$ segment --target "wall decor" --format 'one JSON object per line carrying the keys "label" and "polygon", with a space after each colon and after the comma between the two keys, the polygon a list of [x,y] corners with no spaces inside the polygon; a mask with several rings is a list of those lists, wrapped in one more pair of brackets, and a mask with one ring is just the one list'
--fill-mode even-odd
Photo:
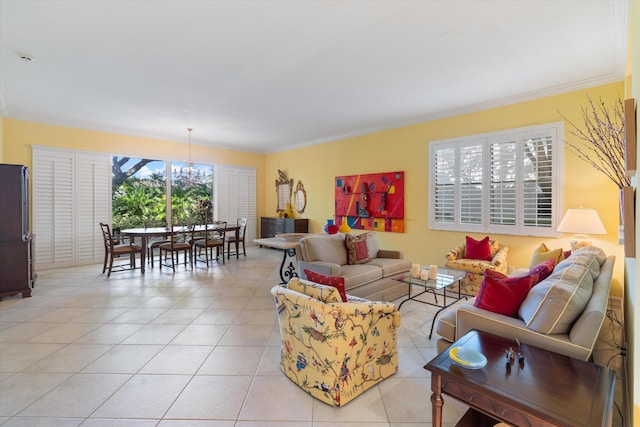
{"label": "wall decor", "polygon": [[632,176],[635,174],[637,167],[636,163],[637,161],[637,126],[635,99],[631,98],[624,101],[625,136],[625,163],[627,176]]}
{"label": "wall decor", "polygon": [[353,229],[359,229],[394,232],[404,232],[404,171],[342,176],[335,177],[335,216],[338,225],[347,220],[348,226]]}
{"label": "wall decor", "polygon": [[286,172],[278,169],[278,178],[275,182],[276,191],[277,197],[277,206],[276,213],[284,212],[291,200],[292,193],[293,189],[293,179],[289,179]]}

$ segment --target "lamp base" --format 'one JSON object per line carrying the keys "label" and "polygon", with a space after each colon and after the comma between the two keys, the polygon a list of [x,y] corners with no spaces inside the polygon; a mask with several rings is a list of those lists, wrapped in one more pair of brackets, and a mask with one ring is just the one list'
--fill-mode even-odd
{"label": "lamp base", "polygon": [[576,234],[570,242],[572,252],[580,248],[588,246],[592,246],[592,240],[587,237],[589,236],[581,234]]}

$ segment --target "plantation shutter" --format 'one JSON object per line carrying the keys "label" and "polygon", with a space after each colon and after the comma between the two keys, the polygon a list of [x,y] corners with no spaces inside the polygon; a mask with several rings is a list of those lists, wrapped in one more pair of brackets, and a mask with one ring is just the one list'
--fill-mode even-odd
{"label": "plantation shutter", "polygon": [[460,170],[459,174],[460,178],[460,223],[465,224],[481,224],[483,219],[482,214],[483,167],[483,147],[480,143],[467,146],[460,147]]}
{"label": "plantation shutter", "polygon": [[455,150],[452,148],[439,149],[434,151],[433,176],[434,183],[433,210],[434,221],[441,223],[455,223],[455,186],[456,182],[455,165]]}
{"label": "plantation shutter", "polygon": [[512,226],[516,224],[516,178],[517,174],[516,151],[516,141],[509,141],[490,143],[490,164],[491,170],[489,204],[489,220],[492,225],[510,225]]}
{"label": "plantation shutter", "polygon": [[101,154],[83,153],[76,153],[76,186],[75,217],[76,265],[97,263],[103,261],[104,255],[104,247],[103,238],[99,226],[100,222],[110,223],[111,213],[111,165],[109,157]]}
{"label": "plantation shutter", "polygon": [[99,230],[99,221],[109,222],[111,205],[111,184],[110,155],[76,152],[33,146],[33,223],[35,248],[34,253],[36,268],[41,269],[65,267],[100,262],[104,256],[104,248]]}
{"label": "plantation shutter", "polygon": [[214,217],[220,220],[226,220],[229,225],[235,225],[238,218],[245,217],[248,219],[246,240],[250,241],[256,238],[257,211],[256,210],[256,176],[255,169],[247,168],[241,168],[229,166],[214,166]]}
{"label": "plantation shutter", "polygon": [[553,138],[548,136],[525,139],[522,143],[524,155],[523,162],[523,207],[524,227],[552,228],[553,198],[553,156]]}

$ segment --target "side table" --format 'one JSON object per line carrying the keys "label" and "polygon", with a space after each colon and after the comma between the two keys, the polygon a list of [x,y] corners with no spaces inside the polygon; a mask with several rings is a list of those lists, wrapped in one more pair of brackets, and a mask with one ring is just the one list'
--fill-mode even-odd
{"label": "side table", "polygon": [[524,357],[524,361],[515,360],[510,364],[506,362],[505,351],[511,348],[518,352],[517,342],[473,329],[454,343],[452,347],[461,346],[484,353],[488,361],[485,367],[478,369],[463,368],[455,364],[448,355],[448,350],[435,357],[424,368],[431,372],[432,406],[433,427],[442,427],[443,393],[453,397],[471,407],[458,426],[472,426],[493,425],[499,421],[513,425],[538,427],[549,426],[611,426],[615,379],[615,372],[608,368],[528,345],[523,343],[520,350]]}

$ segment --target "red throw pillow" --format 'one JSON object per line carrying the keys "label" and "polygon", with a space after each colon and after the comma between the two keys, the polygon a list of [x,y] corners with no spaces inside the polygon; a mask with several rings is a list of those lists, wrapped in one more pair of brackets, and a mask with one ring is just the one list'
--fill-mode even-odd
{"label": "red throw pillow", "polygon": [[473,237],[466,236],[466,241],[465,258],[469,259],[490,261],[492,260],[489,240],[489,236],[487,236],[483,239],[478,241],[472,238]]}
{"label": "red throw pillow", "polygon": [[473,306],[499,314],[512,317],[516,316],[520,306],[526,297],[534,281],[537,281],[537,275],[517,277],[510,278],[500,273],[490,270],[485,270],[484,278]]}
{"label": "red throw pillow", "polygon": [[552,273],[554,268],[556,264],[556,260],[553,257],[537,265],[530,269],[529,275],[533,275],[538,274],[538,281],[532,284],[532,286],[547,278]]}
{"label": "red throw pillow", "polygon": [[346,293],[344,281],[344,277],[336,276],[329,276],[314,272],[304,268],[304,272],[308,280],[322,285],[335,287],[338,291],[341,297],[343,302],[348,302],[348,298]]}
{"label": "red throw pillow", "polygon": [[345,244],[347,248],[348,254],[348,262],[350,265],[359,264],[363,264],[369,262],[370,260],[368,253],[368,248],[366,239],[367,237],[367,233],[362,233],[364,234],[356,235],[346,234],[345,239]]}

